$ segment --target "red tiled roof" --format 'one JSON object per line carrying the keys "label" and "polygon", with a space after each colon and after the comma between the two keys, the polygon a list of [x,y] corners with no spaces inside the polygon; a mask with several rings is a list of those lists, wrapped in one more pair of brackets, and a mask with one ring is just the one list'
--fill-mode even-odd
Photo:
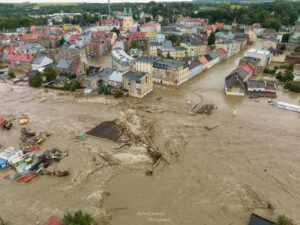
{"label": "red tiled roof", "polygon": [[129,39],[141,38],[145,38],[146,36],[146,32],[130,32],[129,35]]}
{"label": "red tiled roof", "polygon": [[208,61],[205,56],[203,56],[199,58],[199,61],[203,64],[209,63],[208,62]]}
{"label": "red tiled roof", "polygon": [[265,91],[266,97],[274,98],[278,97],[277,96],[276,92],[271,92]]}
{"label": "red tiled roof", "polygon": [[53,216],[52,216],[42,225],[65,225],[55,217]]}
{"label": "red tiled roof", "polygon": [[7,52],[9,54],[13,52],[14,52],[14,48],[10,46],[5,46],[1,52],[4,53],[2,52]]}
{"label": "red tiled roof", "polygon": [[38,35],[36,34],[23,34],[21,37],[21,39],[32,40],[37,40],[38,39]]}
{"label": "red tiled roof", "polygon": [[79,34],[75,34],[77,35],[72,35],[70,38],[70,42],[77,40],[79,36]]}
{"label": "red tiled roof", "polygon": [[213,30],[213,26],[211,25],[206,24],[205,27],[204,25],[205,30]]}
{"label": "red tiled roof", "polygon": [[7,61],[11,61],[26,62],[30,62],[32,60],[33,56],[32,54],[22,53],[16,53],[12,52],[14,53],[9,54],[6,59]]}
{"label": "red tiled roof", "polygon": [[267,84],[266,87],[266,89],[271,90],[276,90],[276,88],[274,84]]}
{"label": "red tiled roof", "polygon": [[185,17],[181,17],[177,19],[179,20],[177,21],[182,22],[180,21],[195,22],[202,23],[207,21],[207,19],[195,18]]}
{"label": "red tiled roof", "polygon": [[247,72],[249,74],[254,70],[248,63],[244,63],[246,64],[243,64],[239,66],[234,70],[236,70],[240,68],[241,68]]}
{"label": "red tiled roof", "polygon": [[216,53],[220,56],[226,54],[226,51],[222,48],[220,48],[216,50]]}
{"label": "red tiled roof", "polygon": [[158,26],[158,24],[145,24],[145,27],[154,27]]}
{"label": "red tiled roof", "polygon": [[216,26],[219,27],[223,27],[224,25],[224,23],[216,23]]}

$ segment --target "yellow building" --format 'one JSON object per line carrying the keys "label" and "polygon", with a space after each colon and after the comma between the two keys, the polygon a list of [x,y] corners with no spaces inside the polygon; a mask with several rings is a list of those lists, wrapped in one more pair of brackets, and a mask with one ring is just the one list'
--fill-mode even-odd
{"label": "yellow building", "polygon": [[136,59],[134,68],[135,68],[136,71],[145,72],[151,74],[152,74],[153,70],[153,63],[159,60],[159,57],[153,56],[149,56],[145,55],[141,57]]}
{"label": "yellow building", "polygon": [[81,30],[79,25],[63,25],[63,26],[58,28],[58,29],[66,31],[70,30],[74,29],[72,30],[77,30],[80,34]]}
{"label": "yellow building", "polygon": [[127,31],[129,27],[130,26],[134,24],[136,22],[133,19],[132,15],[132,11],[130,7],[129,10],[128,14],[125,7],[123,17],[123,28]]}
{"label": "yellow building", "polygon": [[175,59],[180,58],[186,58],[187,56],[187,49],[181,46],[177,46],[179,47],[164,47],[158,50],[159,53],[163,56],[167,58],[168,56],[168,54],[171,58]]}
{"label": "yellow building", "polygon": [[151,56],[158,56],[158,49],[162,48],[162,45],[156,42],[149,42],[148,47],[148,54]]}
{"label": "yellow building", "polygon": [[127,71],[123,76],[123,87],[128,90],[128,94],[131,96],[141,98],[148,94],[149,93],[153,90],[153,75],[149,73],[136,71]]}
{"label": "yellow building", "polygon": [[180,33],[183,34],[191,34],[191,28],[182,28],[181,30],[180,28]]}
{"label": "yellow building", "polygon": [[186,48],[187,52],[187,56],[189,57],[198,56],[202,56],[206,54],[207,52],[207,45],[204,43],[195,43],[185,42],[180,44],[182,47]]}
{"label": "yellow building", "polygon": [[153,81],[159,83],[172,86],[177,86],[183,83],[188,80],[189,76],[189,65],[187,62],[178,60],[166,59],[161,59],[153,63]]}
{"label": "yellow building", "polygon": [[155,39],[156,39],[156,32],[146,32],[146,38]]}

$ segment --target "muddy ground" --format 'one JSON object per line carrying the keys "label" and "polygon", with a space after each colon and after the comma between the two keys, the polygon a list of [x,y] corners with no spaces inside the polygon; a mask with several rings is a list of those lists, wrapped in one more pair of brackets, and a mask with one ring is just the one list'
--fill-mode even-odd
{"label": "muddy ground", "polygon": [[[91,97],[76,93],[31,88],[0,83],[0,116],[12,119],[27,117],[31,120],[27,126],[34,131],[47,131],[52,134],[41,146],[44,151],[55,146],[68,151],[69,156],[53,166],[57,168],[68,167],[72,173],[67,178],[40,176],[26,184],[2,179],[3,174],[14,172],[8,170],[0,171],[1,203],[0,209],[1,216],[15,225],[24,224],[33,224],[37,221],[43,222],[51,215],[61,218],[63,214],[81,209],[92,214],[100,224],[110,223],[114,225],[151,224],[204,224],[208,225],[223,224],[247,224],[251,212],[256,212],[273,220],[279,214],[284,214],[300,224],[300,168],[299,164],[300,152],[300,114],[279,109],[268,104],[266,99],[253,100],[246,97],[224,96],[224,78],[236,66],[243,52],[205,72],[177,88],[173,88],[156,85],[154,91],[142,99],[127,97],[117,99],[105,96],[97,96]],[[116,144],[99,138],[89,137],[78,140],[76,136],[87,131],[104,120],[125,119],[134,133],[142,136],[146,129],[152,140],[152,145],[163,153],[168,162],[163,160],[155,167],[153,176],[146,176],[145,172],[153,165],[143,146],[135,146],[115,149]],[[15,123],[15,127],[9,131],[0,130],[0,142],[3,147],[17,146],[20,126]],[[189,111],[194,103],[214,103],[218,108],[210,115],[195,115]],[[289,93],[279,87],[278,100],[298,104],[300,95]],[[99,154],[105,155],[113,161],[113,166],[102,160]],[[232,113],[235,104],[239,108],[236,118]],[[205,127],[216,127],[210,131]]]}

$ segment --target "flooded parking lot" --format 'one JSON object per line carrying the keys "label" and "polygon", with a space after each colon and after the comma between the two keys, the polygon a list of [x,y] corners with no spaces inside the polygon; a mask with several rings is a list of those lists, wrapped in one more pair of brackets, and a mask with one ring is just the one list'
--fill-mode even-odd
{"label": "flooded parking lot", "polygon": [[[0,178],[1,192],[0,200],[5,203],[0,208],[1,213],[13,224],[20,224],[25,220],[30,224],[40,221],[45,221],[51,214],[60,217],[66,212],[73,212],[79,209],[89,212],[99,221],[107,221],[114,225],[151,224],[233,224],[247,224],[251,212],[255,211],[270,218],[282,213],[293,219],[296,224],[300,223],[300,168],[299,164],[300,150],[300,114],[279,109],[268,104],[266,97],[256,101],[247,97],[225,96],[224,91],[224,79],[238,63],[241,53],[208,70],[197,77],[176,88],[172,88],[156,85],[154,91],[142,99],[135,99],[130,97],[117,99],[105,96],[88,97],[81,94],[16,86],[0,83],[0,92],[1,116],[12,119],[28,116],[30,122],[27,126],[35,130],[48,131],[53,135],[42,145],[42,150],[56,146],[69,151],[69,156],[60,163],[71,169],[71,175],[66,178],[39,177],[28,184],[21,184]],[[117,150],[112,142],[92,137],[78,140],[76,136],[91,129],[100,122],[120,118],[128,122],[135,133],[142,133],[144,128],[151,125],[153,147],[158,148],[165,156],[169,163],[161,161],[154,170],[153,176],[146,176],[145,172],[153,166],[147,155],[143,150],[134,147]],[[5,147],[13,145],[18,146],[18,137],[20,126],[16,125],[11,131],[0,131],[0,143]],[[218,108],[210,115],[196,115],[189,112],[194,103],[215,104]],[[288,92],[279,87],[277,99],[298,105],[300,95]],[[98,153],[110,155],[117,165],[99,166],[92,160],[93,156],[99,157]],[[239,109],[236,118],[232,113],[234,105]],[[216,127],[210,131],[204,127]],[[0,171],[1,176],[8,171]]]}

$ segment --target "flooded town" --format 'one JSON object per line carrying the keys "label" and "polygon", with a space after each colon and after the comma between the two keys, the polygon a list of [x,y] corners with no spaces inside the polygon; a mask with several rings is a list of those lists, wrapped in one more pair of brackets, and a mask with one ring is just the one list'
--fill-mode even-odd
{"label": "flooded town", "polygon": [[[45,19],[45,24],[31,24],[27,27],[4,27],[0,35],[0,179],[1,189],[0,224],[91,225],[201,224],[256,225],[295,225],[300,223],[300,87],[300,16],[295,18],[293,24],[285,24],[282,20],[279,27],[272,27],[265,22],[245,23],[238,13],[227,23],[223,20],[215,21],[214,17],[184,16],[179,13],[171,18],[159,11],[151,14],[147,8],[167,7],[174,3],[150,3],[140,4],[100,4],[99,13],[79,14],[68,12],[70,6],[62,6],[66,12],[46,14],[47,6],[27,6],[28,16],[36,20]],[[94,20],[87,25],[80,24],[83,18]],[[196,6],[201,3],[187,3],[180,8]],[[278,11],[273,12],[266,18],[276,18]],[[221,3],[214,3],[212,7],[226,7]],[[7,11],[14,4],[4,4]],[[241,2],[239,10],[246,8]],[[212,12],[218,9],[205,9]]]}

